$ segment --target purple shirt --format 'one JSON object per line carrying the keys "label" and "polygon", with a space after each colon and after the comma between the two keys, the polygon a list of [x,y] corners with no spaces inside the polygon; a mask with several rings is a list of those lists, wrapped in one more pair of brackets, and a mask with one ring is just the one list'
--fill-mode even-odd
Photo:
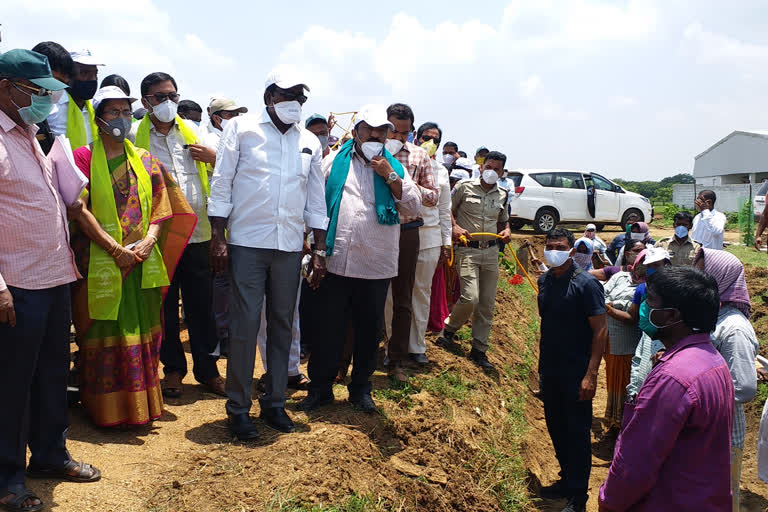
{"label": "purple shirt", "polygon": [[685,338],[666,351],[659,363],[650,373],[639,392],[632,415],[618,439],[612,464],[607,478],[599,493],[600,511],[652,511],[656,512],[694,510],[701,512],[731,510],[730,471],[730,440],[733,418],[734,389],[727,364],[711,343],[709,333],[698,333]]}

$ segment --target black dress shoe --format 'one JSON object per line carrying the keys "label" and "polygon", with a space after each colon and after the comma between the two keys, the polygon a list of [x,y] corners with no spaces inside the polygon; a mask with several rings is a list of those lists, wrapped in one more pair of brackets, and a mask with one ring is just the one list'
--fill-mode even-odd
{"label": "black dress shoe", "polygon": [[283,407],[262,407],[261,410],[260,417],[266,424],[275,429],[282,432],[289,433],[294,431],[295,425],[285,411]]}
{"label": "black dress shoe", "polygon": [[469,355],[469,359],[484,370],[489,369],[495,368],[493,364],[489,362],[485,353],[473,348]]}
{"label": "black dress shoe", "polygon": [[228,418],[228,425],[230,432],[242,441],[251,441],[259,439],[259,433],[257,428],[247,413],[241,414],[230,414]]}
{"label": "black dress shoe", "polygon": [[354,405],[360,408],[361,411],[365,413],[374,413],[377,409],[375,404],[370,394],[366,393],[359,396],[349,396],[349,402]]}
{"label": "black dress shoe", "polygon": [[552,500],[565,498],[568,497],[568,494],[564,481],[561,479],[548,486],[540,488],[539,496],[544,499],[552,499]]}
{"label": "black dress shoe", "polygon": [[334,401],[333,395],[323,395],[318,393],[314,393],[310,391],[307,397],[301,402],[298,405],[299,408],[304,411],[311,411],[323,406],[332,404]]}
{"label": "black dress shoe", "polygon": [[568,501],[567,505],[561,512],[586,512],[586,504],[588,500],[588,495],[580,495],[578,496],[571,496]]}
{"label": "black dress shoe", "polygon": [[409,358],[414,362],[420,365],[425,365],[429,364],[429,360],[426,355],[427,354],[421,353],[411,353],[410,355],[409,353]]}

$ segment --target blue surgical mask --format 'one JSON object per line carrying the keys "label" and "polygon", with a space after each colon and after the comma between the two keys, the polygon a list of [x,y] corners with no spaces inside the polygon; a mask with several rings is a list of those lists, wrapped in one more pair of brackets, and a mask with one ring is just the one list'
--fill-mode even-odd
{"label": "blue surgical mask", "polygon": [[19,107],[11,100],[13,104],[17,107],[20,118],[27,125],[31,125],[39,123],[47,119],[54,107],[52,95],[37,96],[39,95],[31,95],[31,105],[24,107]]}
{"label": "blue surgical mask", "polygon": [[647,278],[658,270],[655,268],[646,268],[646,271],[645,274]]}
{"label": "blue surgical mask", "polygon": [[685,226],[679,225],[675,227],[675,234],[679,239],[683,239],[687,237],[689,233],[689,230]]}
{"label": "blue surgical mask", "polygon": [[649,318],[651,309],[648,305],[646,301],[643,301],[639,309],[639,316],[638,325],[640,329],[652,339],[656,339],[656,336],[658,332],[658,328],[650,322],[650,318]]}

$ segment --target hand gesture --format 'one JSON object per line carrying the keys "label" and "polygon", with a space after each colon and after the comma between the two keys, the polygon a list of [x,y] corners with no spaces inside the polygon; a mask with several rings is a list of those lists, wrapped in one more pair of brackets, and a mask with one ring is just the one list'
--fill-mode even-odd
{"label": "hand gesture", "polygon": [[702,211],[707,210],[709,209],[706,202],[700,198],[696,198],[694,202],[694,204],[697,210],[701,212]]}
{"label": "hand gesture", "polygon": [[452,238],[456,241],[460,241],[461,238],[464,237],[468,240],[471,240],[471,236],[469,231],[457,225],[453,225]]}
{"label": "hand gesture", "polygon": [[0,324],[7,323],[12,327],[16,327],[16,318],[14,304],[12,295],[8,289],[0,291]]}
{"label": "hand gesture", "polygon": [[511,231],[507,228],[497,234],[501,237],[500,242],[504,244],[510,243],[511,239]]}
{"label": "hand gesture", "polygon": [[212,149],[204,145],[200,144],[189,144],[188,149],[193,159],[197,161],[203,162],[208,164],[215,165],[216,157],[216,152]]}
{"label": "hand gesture", "polygon": [[115,256],[113,256],[115,261],[117,265],[123,272],[125,274],[129,271],[140,261],[134,251],[123,247],[124,248],[118,248],[117,252]]}
{"label": "hand gesture", "polygon": [[386,179],[393,170],[387,159],[379,155],[378,156],[374,156],[370,163],[371,166],[378,175]]}
{"label": "hand gesture", "polygon": [[147,237],[135,246],[133,250],[141,263],[149,258],[157,240],[151,237]]}

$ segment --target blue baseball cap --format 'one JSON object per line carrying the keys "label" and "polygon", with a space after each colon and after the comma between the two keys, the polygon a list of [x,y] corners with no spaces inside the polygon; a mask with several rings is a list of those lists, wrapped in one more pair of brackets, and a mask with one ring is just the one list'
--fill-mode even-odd
{"label": "blue baseball cap", "polygon": [[25,79],[40,87],[52,91],[62,90],[69,87],[55,78],[54,79],[46,56],[39,53],[24,49],[13,49],[0,55],[0,75],[13,78]]}
{"label": "blue baseball cap", "polygon": [[309,116],[305,122],[305,128],[308,128],[310,124],[314,123],[316,121],[321,121],[328,125],[328,123],[327,119],[323,116],[319,114],[311,114],[313,115]]}

